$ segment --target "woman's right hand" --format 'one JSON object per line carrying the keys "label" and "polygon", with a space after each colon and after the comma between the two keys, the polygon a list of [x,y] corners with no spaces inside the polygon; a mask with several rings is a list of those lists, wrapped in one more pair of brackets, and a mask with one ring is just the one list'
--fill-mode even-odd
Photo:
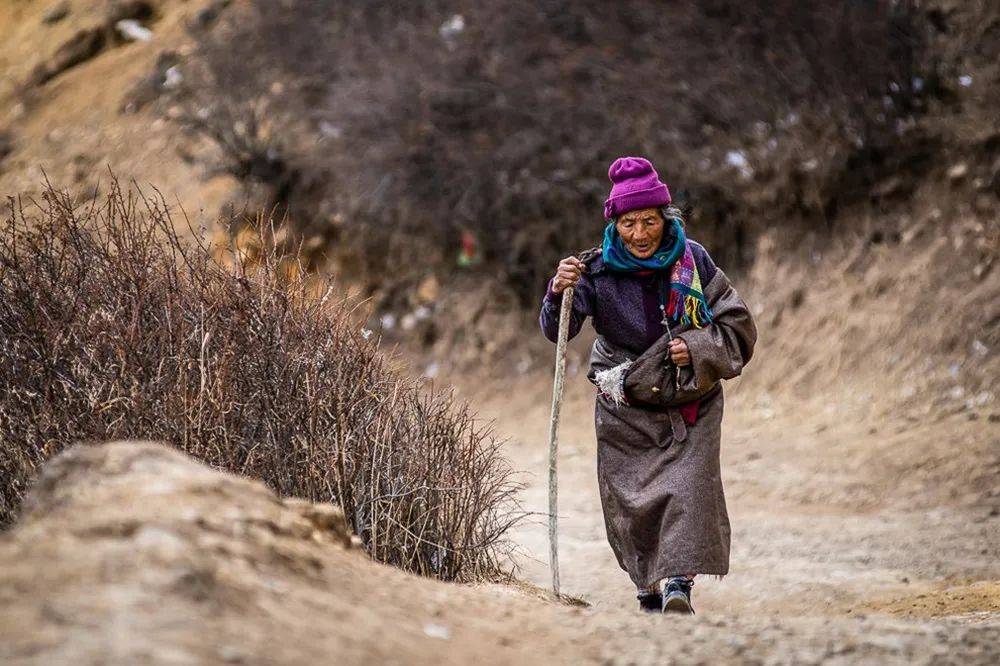
{"label": "woman's right hand", "polygon": [[574,256],[570,256],[561,260],[557,268],[556,274],[553,279],[552,288],[553,292],[559,294],[569,287],[575,287],[579,281],[585,268],[584,263]]}

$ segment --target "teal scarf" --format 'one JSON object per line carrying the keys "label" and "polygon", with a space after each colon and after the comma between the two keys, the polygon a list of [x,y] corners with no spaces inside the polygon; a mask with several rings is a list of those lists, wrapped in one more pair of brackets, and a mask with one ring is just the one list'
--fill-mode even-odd
{"label": "teal scarf", "polygon": [[660,248],[648,259],[640,259],[631,254],[625,247],[613,221],[605,229],[602,256],[605,263],[611,270],[628,273],[644,270],[670,270],[669,297],[661,305],[664,315],[677,322],[689,324],[698,329],[703,328],[712,322],[713,314],[705,296],[691,247],[686,238],[680,220],[675,217],[672,221],[672,237],[665,231]]}
{"label": "teal scarf", "polygon": [[602,250],[602,258],[604,262],[611,270],[619,272],[633,272],[643,270],[652,270],[657,271],[669,269],[684,253],[686,246],[686,237],[679,219],[672,218],[672,234],[665,230],[663,241],[653,256],[647,259],[638,258],[630,252],[625,247],[614,221],[610,222],[605,228]]}

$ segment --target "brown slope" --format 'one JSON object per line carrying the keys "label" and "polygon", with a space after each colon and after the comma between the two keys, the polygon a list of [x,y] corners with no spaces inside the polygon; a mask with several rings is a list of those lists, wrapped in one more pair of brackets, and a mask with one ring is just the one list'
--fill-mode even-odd
{"label": "brown slope", "polygon": [[[121,42],[107,23],[115,7],[131,4],[120,0],[69,0],[67,16],[52,24],[42,18],[57,3],[37,0],[0,3],[0,25],[6,38],[0,43],[0,129],[7,137],[11,152],[0,159],[0,191],[9,194],[38,195],[43,188],[43,173],[62,187],[71,187],[83,197],[108,180],[110,168],[124,179],[159,186],[172,202],[180,202],[195,219],[204,211],[205,224],[211,221],[236,185],[230,179],[210,175],[192,163],[204,148],[188,140],[167,120],[147,106],[130,113],[124,110],[136,86],[154,72],[157,60],[165,54],[187,53],[191,46],[187,27],[196,13],[209,3],[162,0],[146,3],[155,8],[152,18],[141,22],[153,32],[152,41]],[[32,84],[32,72],[58,60],[57,54],[81,32],[99,30],[106,34],[101,49],[43,84]]]}

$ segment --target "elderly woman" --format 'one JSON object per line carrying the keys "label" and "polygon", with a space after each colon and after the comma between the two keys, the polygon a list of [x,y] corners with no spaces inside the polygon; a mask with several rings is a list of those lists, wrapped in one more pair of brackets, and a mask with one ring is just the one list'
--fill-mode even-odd
{"label": "elderly woman", "polygon": [[547,289],[539,319],[545,336],[555,343],[563,291],[575,285],[568,335],[575,337],[588,315],[598,335],[592,351],[589,377],[598,387],[595,418],[598,444],[598,481],[608,539],[619,563],[637,586],[640,608],[650,612],[692,612],[691,589],[696,574],[726,575],[729,569],[730,529],[720,472],[720,446],[723,394],[720,380],[738,376],[751,357],[757,333],[749,310],[703,246],[687,238],[680,211],[671,206],[670,192],[648,160],[635,157],[617,158],[608,171],[613,185],[603,213],[607,222],[601,247],[561,261]]}

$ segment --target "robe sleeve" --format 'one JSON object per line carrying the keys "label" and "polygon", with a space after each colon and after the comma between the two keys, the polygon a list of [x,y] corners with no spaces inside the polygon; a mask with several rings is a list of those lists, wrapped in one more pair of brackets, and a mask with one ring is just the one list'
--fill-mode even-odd
{"label": "robe sleeve", "polygon": [[701,329],[691,329],[676,335],[687,343],[691,358],[691,365],[681,369],[681,382],[683,389],[705,391],[721,379],[728,379],[738,376],[751,358],[757,337],[757,329],[748,307],[738,294],[723,271],[719,268],[705,289],[705,295],[713,314],[712,323]]}
{"label": "robe sleeve", "polygon": [[[594,299],[595,293],[592,278],[585,272],[575,287],[568,334],[571,339],[579,333],[587,316],[592,316],[594,312]],[[563,294],[552,292],[552,280],[550,279],[542,305],[539,319],[541,328],[546,338],[553,343],[557,342],[558,335],[559,317]]]}

